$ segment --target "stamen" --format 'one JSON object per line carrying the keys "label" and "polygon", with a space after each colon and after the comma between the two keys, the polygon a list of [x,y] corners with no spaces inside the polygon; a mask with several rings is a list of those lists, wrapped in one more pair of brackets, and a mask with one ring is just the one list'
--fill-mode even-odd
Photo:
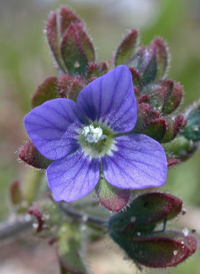
{"label": "stamen", "polygon": [[86,138],[86,140],[90,143],[97,143],[98,141],[103,139],[106,138],[106,135],[103,134],[103,131],[101,127],[96,127],[95,129],[93,125],[88,125],[90,126],[85,126],[83,129],[82,133]]}

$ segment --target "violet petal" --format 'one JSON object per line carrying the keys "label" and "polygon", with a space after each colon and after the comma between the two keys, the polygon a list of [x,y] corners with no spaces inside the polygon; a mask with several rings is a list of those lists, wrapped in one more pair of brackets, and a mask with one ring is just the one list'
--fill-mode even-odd
{"label": "violet petal", "polygon": [[63,200],[69,202],[79,199],[85,196],[91,192],[95,187],[99,180],[100,172],[100,163],[98,159],[94,159],[90,160],[88,157],[84,156],[84,153],[80,149],[70,154],[64,158],[56,161],[49,165],[46,172],[50,190],[53,194],[54,201],[59,201]]}
{"label": "violet petal", "polygon": [[25,127],[28,134],[34,144],[40,153],[47,158],[51,160],[55,160],[60,159],[64,157],[72,151],[79,148],[79,146],[76,139],[74,138],[77,134],[76,130],[81,127],[81,121],[83,122],[82,115],[79,114],[76,104],[71,100],[62,98],[50,100],[39,106],[33,109],[30,113],[25,116],[24,121]]}
{"label": "violet petal", "polygon": [[136,123],[137,119],[137,106],[134,93],[131,73],[130,72],[127,66],[121,65],[111,71],[103,76],[96,79],[84,88],[80,93],[77,99],[77,104],[80,111],[89,119],[93,121],[101,121],[107,123],[114,131],[119,132],[126,132],[131,131],[134,127]]}
{"label": "violet petal", "polygon": [[151,138],[145,135],[141,134],[132,134],[115,138],[117,150],[112,152],[114,154],[111,156],[107,155],[102,159],[103,169],[104,175],[106,180],[111,184],[117,187],[127,189],[141,189],[149,187],[158,187],[164,184],[166,179],[167,169],[167,162],[165,153],[163,148],[158,142]]}

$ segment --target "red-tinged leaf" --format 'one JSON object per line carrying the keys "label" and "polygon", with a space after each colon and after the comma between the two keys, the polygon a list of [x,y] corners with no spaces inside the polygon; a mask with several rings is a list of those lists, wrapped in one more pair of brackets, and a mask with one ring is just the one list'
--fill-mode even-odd
{"label": "red-tinged leaf", "polygon": [[151,109],[149,104],[145,103],[140,103],[142,104],[138,104],[137,109],[138,109],[137,122],[135,127],[133,131],[136,132],[140,133],[143,132],[146,127],[148,122],[148,118],[150,113],[150,109]]}
{"label": "red-tinged leaf", "polygon": [[188,246],[183,244],[179,241],[175,239],[162,236],[163,237],[158,237],[147,237],[135,238],[129,239],[129,245],[126,252],[132,259],[138,263],[147,267],[158,268],[164,268],[177,265],[190,256],[190,250]]}
{"label": "red-tinged leaf", "polygon": [[89,65],[87,73],[87,80],[89,80],[94,77],[97,78],[105,74],[105,72],[106,74],[108,70],[106,62],[101,62],[99,65],[92,63]]}
{"label": "red-tinged leaf", "polygon": [[151,109],[149,115],[149,121],[156,119],[160,117],[160,114],[157,110]]}
{"label": "red-tinged leaf", "polygon": [[132,201],[127,208],[125,212],[120,212],[112,216],[109,221],[109,229],[115,232],[120,231],[124,235],[130,236],[137,235],[139,231],[141,236],[141,231],[146,231],[150,228],[151,229],[150,225],[155,225],[159,222],[164,221],[164,219],[171,219],[178,215],[181,211],[182,207],[182,200],[174,196],[169,194],[156,192],[149,193],[143,194],[139,196]]}
{"label": "red-tinged leaf", "polygon": [[94,49],[92,44],[89,38],[83,28],[81,24],[76,25],[71,23],[64,35],[61,45],[61,51],[62,57],[70,75],[76,76],[78,74],[85,76],[87,72],[89,62],[94,62]]}
{"label": "red-tinged leaf", "polygon": [[49,100],[54,99],[59,97],[59,95],[57,91],[57,78],[53,76],[45,79],[43,83],[40,85],[39,85],[37,89],[33,95],[31,100],[31,104],[32,108],[33,108],[40,105]]}
{"label": "red-tinged leaf", "polygon": [[81,77],[78,77],[76,78],[71,75],[62,75],[58,80],[58,91],[60,95],[60,97],[65,98],[67,98],[76,101],[77,97],[80,92],[84,87],[85,86]]}
{"label": "red-tinged leaf", "polygon": [[71,10],[67,7],[65,6],[61,8],[59,15],[59,21],[60,33],[62,38],[70,24],[72,23],[76,24],[81,23],[81,19]]}
{"label": "red-tinged leaf", "polygon": [[144,68],[145,69],[148,62],[148,61],[147,57],[146,60],[144,57],[147,51],[145,46],[143,45],[142,45],[134,56],[128,61],[127,62],[127,66],[131,68],[134,68],[139,74],[140,75],[144,72]]}
{"label": "red-tinged leaf", "polygon": [[165,75],[166,74],[169,63],[169,55],[167,47],[164,42],[161,38],[155,38],[157,39],[153,40],[150,47],[156,47],[156,53],[157,67],[157,71],[155,80],[159,80],[163,78]]}
{"label": "red-tinged leaf", "polygon": [[52,161],[46,158],[39,152],[31,141],[28,141],[24,146],[19,149],[18,154],[19,158],[29,165],[30,165],[36,168],[42,169],[46,169]]}
{"label": "red-tinged leaf", "polygon": [[117,66],[121,64],[126,64],[128,60],[132,58],[135,52],[137,44],[138,38],[138,33],[136,29],[132,29],[124,38],[118,47],[118,48],[115,55],[115,66]]}
{"label": "red-tinged leaf", "polygon": [[187,122],[183,115],[178,115],[175,117],[171,117],[166,123],[166,132],[164,137],[161,141],[162,143],[166,143],[172,141],[177,135],[185,126]]}
{"label": "red-tinged leaf", "polygon": [[140,81],[141,79],[139,74],[135,68],[131,67],[129,67],[130,71],[132,75],[133,82],[134,86],[139,86]]}
{"label": "red-tinged leaf", "polygon": [[100,202],[103,206],[111,211],[117,212],[124,208],[127,204],[129,200],[130,196],[130,190],[128,189],[120,189],[106,182],[106,181],[103,177],[98,184],[95,189],[95,191]]}
{"label": "red-tinged leaf", "polygon": [[46,33],[50,48],[52,51],[54,57],[60,69],[65,72],[65,69],[62,60],[60,50],[60,44],[58,34],[57,17],[57,16],[56,12],[51,12],[46,25]]}
{"label": "red-tinged leaf", "polygon": [[144,134],[148,135],[149,136],[158,141],[162,140],[165,134],[166,128],[165,120],[162,118],[157,118],[159,119],[152,120],[148,125],[144,132]]}
{"label": "red-tinged leaf", "polygon": [[167,99],[163,108],[162,112],[165,114],[169,114],[176,110],[180,104],[182,99],[183,92],[182,87],[180,84],[175,84],[172,92]]}
{"label": "red-tinged leaf", "polygon": [[71,85],[72,83],[76,78],[71,75],[67,74],[65,74],[61,76],[58,79],[57,85],[58,91],[58,92],[61,98],[69,98],[70,90]]}

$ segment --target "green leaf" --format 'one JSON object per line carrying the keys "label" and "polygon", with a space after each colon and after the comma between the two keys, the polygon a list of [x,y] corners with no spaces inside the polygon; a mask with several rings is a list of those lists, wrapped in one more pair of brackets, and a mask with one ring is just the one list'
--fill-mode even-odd
{"label": "green leaf", "polygon": [[200,141],[200,101],[198,102],[193,104],[193,106],[188,110],[186,110],[187,123],[184,129],[181,133],[181,135],[182,135],[189,140],[193,140],[191,141],[196,142]]}
{"label": "green leaf", "polygon": [[118,47],[118,48],[115,55],[115,66],[117,66],[121,64],[126,64],[128,60],[132,58],[134,54],[137,45],[138,37],[138,33],[136,29],[132,29],[125,37],[122,41]]}
{"label": "green leaf", "polygon": [[61,45],[61,51],[62,57],[66,66],[68,70],[69,74],[75,76],[79,74],[83,76],[86,76],[87,71],[89,62],[94,62],[95,60],[95,54],[93,46],[88,36],[84,30],[82,24],[74,25],[76,24],[70,24],[70,25],[64,35]]}

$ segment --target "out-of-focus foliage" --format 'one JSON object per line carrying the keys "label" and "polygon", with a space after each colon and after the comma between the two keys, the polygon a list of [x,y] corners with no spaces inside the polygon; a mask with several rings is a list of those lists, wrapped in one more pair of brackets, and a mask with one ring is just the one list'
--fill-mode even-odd
{"label": "out-of-focus foliage", "polygon": [[[101,1],[66,1],[12,0],[6,1],[0,0],[0,50],[0,76],[0,155],[0,198],[1,202],[0,215],[1,219],[6,217],[8,210],[8,189],[11,181],[17,179],[26,181],[27,168],[23,164],[19,165],[17,161],[15,152],[21,144],[21,140],[28,140],[23,128],[23,116],[31,109],[30,98],[44,78],[56,75],[50,60],[48,48],[43,33],[44,26],[50,10],[54,10],[61,4],[68,5],[73,8],[80,17],[86,22],[89,32],[93,38],[94,45],[98,45],[99,61],[110,58],[126,29],[139,28],[142,35],[142,43],[149,44],[152,39],[159,36],[165,40],[169,46],[172,59],[168,78],[172,78],[184,85],[185,95],[185,100],[180,110],[200,97],[200,19],[200,2],[195,0],[176,0],[150,1],[149,16],[145,23],[138,19],[136,8],[132,5],[128,8],[128,1],[113,0]],[[184,200],[185,206],[189,205],[200,206],[200,171],[199,167],[200,153],[198,152],[193,157],[176,168],[169,171],[168,180],[165,188]],[[178,267],[174,273],[199,273],[198,253],[191,261]],[[147,17],[144,9],[140,8],[140,17]],[[130,20],[126,20],[131,12],[131,6],[133,15]],[[129,2],[134,2],[136,7],[139,0]],[[122,2],[126,3],[127,9],[123,6]]]}

